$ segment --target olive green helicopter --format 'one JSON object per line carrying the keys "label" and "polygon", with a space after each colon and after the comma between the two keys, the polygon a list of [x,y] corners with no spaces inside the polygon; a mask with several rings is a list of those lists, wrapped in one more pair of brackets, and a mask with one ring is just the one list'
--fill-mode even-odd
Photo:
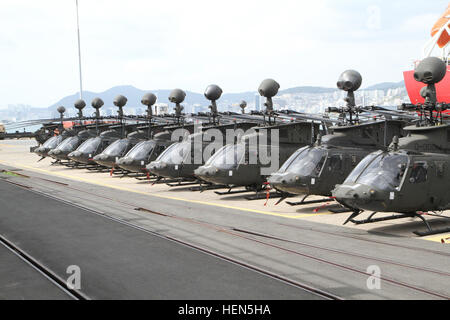
{"label": "olive green helicopter", "polygon": [[[440,58],[430,57],[421,61],[414,73],[415,80],[426,85],[420,92],[421,96],[425,98],[425,103],[420,105],[405,104],[399,109],[415,111],[419,114],[420,120],[414,125],[403,128],[408,134],[404,137],[395,137],[387,150],[382,150],[372,153],[363,159],[342,184],[336,186],[332,193],[339,202],[354,211],[345,223],[364,224],[406,218],[419,218],[425,223],[427,231],[414,231],[415,235],[424,236],[442,233],[450,231],[448,224],[450,218],[442,212],[450,208],[450,125],[445,118],[450,108],[450,104],[438,103],[436,96],[436,84],[442,80],[446,73],[446,65]],[[439,228],[433,229],[425,216],[435,216],[443,218],[436,221],[444,224]],[[366,220],[354,220],[365,210],[373,212]],[[391,212],[398,213],[391,216],[373,217],[380,212]]]}
{"label": "olive green helicopter", "polygon": [[[282,193],[282,197],[277,204],[292,195],[302,195],[303,199],[299,202],[286,202],[291,205],[298,205],[331,201],[330,197],[335,185],[343,182],[350,173],[363,158],[372,152],[381,149],[386,149],[394,136],[403,136],[402,128],[411,122],[402,119],[407,118],[411,120],[419,119],[415,116],[396,113],[380,107],[374,107],[366,108],[357,106],[355,100],[355,91],[359,89],[362,83],[362,78],[359,72],[352,70],[347,70],[341,74],[337,83],[338,88],[347,92],[345,108],[329,108],[329,112],[339,112],[339,122],[328,129],[332,132],[324,136],[319,136],[315,144],[300,149],[293,154],[276,173],[272,174],[268,181],[273,188]],[[382,113],[374,117],[368,117],[369,120],[362,120],[359,115],[370,109],[371,113]],[[323,196],[328,198],[306,201],[307,197],[312,195]]]}

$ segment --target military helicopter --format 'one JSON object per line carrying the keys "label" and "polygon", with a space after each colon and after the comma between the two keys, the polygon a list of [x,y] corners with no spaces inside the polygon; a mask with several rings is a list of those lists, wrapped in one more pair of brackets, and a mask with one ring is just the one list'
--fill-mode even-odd
{"label": "military helicopter", "polygon": [[[254,132],[243,136],[240,141],[226,146],[214,154],[206,163],[195,171],[195,175],[205,181],[219,185],[226,185],[229,189],[227,193],[215,192],[220,195],[235,193],[242,193],[248,191],[259,191],[263,189],[267,176],[279,169],[279,165],[274,168],[269,169],[275,163],[265,161],[260,151],[264,150],[266,154],[278,155],[276,161],[281,164],[300,147],[310,144],[315,141],[317,135],[320,131],[321,124],[306,121],[283,123],[278,119],[285,118],[281,114],[274,112],[272,99],[278,92],[280,86],[275,80],[266,79],[261,84],[258,90],[261,96],[266,97],[266,109],[263,115],[265,119],[263,126],[253,128]],[[271,142],[272,132],[279,132],[279,144]],[[243,186],[247,189],[243,191],[231,191],[232,188]],[[293,120],[295,113],[288,116]],[[265,173],[262,171],[270,171]]]}
{"label": "military helicopter", "polygon": [[[255,126],[255,118],[237,115],[225,116],[218,113],[216,102],[221,96],[223,91],[218,85],[209,85],[205,91],[205,97],[212,102],[210,106],[211,112],[212,124],[203,126],[196,132],[188,136],[184,141],[173,144],[162,153],[156,160],[152,162],[146,167],[149,172],[159,177],[174,179],[197,180],[193,171],[206,162],[213,153],[223,146],[227,131],[231,129],[235,133],[239,128],[242,132],[250,129]],[[184,97],[181,93],[173,92],[169,100],[178,105],[183,101]],[[220,120],[229,122],[225,124],[220,124]],[[209,153],[204,151],[210,147]],[[220,134],[220,138],[216,137]],[[211,144],[212,140],[215,143]]]}
{"label": "military helicopter", "polygon": [[87,104],[82,100],[76,100],[74,104],[75,108],[79,110],[78,117],[78,124],[74,126],[69,130],[66,130],[62,133],[70,136],[65,139],[59,144],[48,152],[48,156],[52,157],[57,161],[61,162],[65,160],[69,160],[68,154],[77,149],[79,145],[91,137],[95,136],[95,132],[93,132],[87,128],[87,126],[82,124],[83,115],[82,111]]}
{"label": "military helicopter", "polygon": [[300,149],[293,154],[276,173],[272,174],[268,181],[272,187],[282,193],[282,197],[277,204],[292,195],[304,195],[302,201],[296,203],[287,202],[291,205],[297,205],[329,201],[329,198],[321,200],[305,201],[308,196],[315,195],[330,197],[332,190],[336,184],[342,183],[359,162],[366,156],[372,152],[381,149],[386,149],[394,136],[403,136],[402,128],[406,125],[406,121],[389,119],[381,120],[373,120],[361,122],[358,116],[363,109],[356,107],[354,92],[359,89],[362,83],[362,78],[359,72],[352,70],[348,70],[341,74],[337,83],[338,88],[347,92],[346,107],[342,109],[330,108],[329,112],[337,112],[341,115],[338,124],[329,128],[332,133],[324,136],[319,136],[315,144]]}
{"label": "military helicopter", "polygon": [[61,134],[55,135],[44,142],[43,145],[35,149],[34,148],[34,152],[42,158],[38,161],[40,161],[49,156],[49,152],[53,149],[57,147],[62,141],[70,136],[70,132],[63,130],[63,120],[65,109],[63,106],[59,106],[57,110],[60,114],[60,124],[56,125],[58,126],[54,128],[54,130],[58,129],[58,131],[62,133]]}
{"label": "military helicopter", "polygon": [[[402,138],[394,137],[393,141],[388,150],[375,152],[365,157],[341,185],[337,185],[332,194],[340,203],[352,209],[353,213],[346,222],[361,224],[412,217],[420,218],[425,224],[427,228],[426,232],[414,231],[416,235],[422,236],[448,232],[450,228],[433,230],[425,218],[423,212],[440,212],[450,208],[450,124],[444,122],[444,111],[450,109],[450,105],[437,102],[435,84],[440,82],[444,78],[446,71],[446,65],[440,58],[430,57],[420,62],[415,71],[414,76],[417,82],[422,82],[427,85],[421,91],[421,96],[425,98],[425,103],[421,105],[403,105],[402,109],[414,110],[420,113],[421,120],[415,125],[404,128],[408,135]],[[364,210],[374,211],[367,220],[354,220],[357,216],[361,214]],[[401,214],[387,217],[373,218],[379,212],[396,212]],[[428,213],[427,214],[450,219],[443,215]]]}
{"label": "military helicopter", "polygon": [[[93,119],[84,117],[82,111],[86,105],[83,100],[77,100],[74,105],[79,111],[78,114],[78,118],[68,118],[64,119],[65,108],[62,106],[57,109],[60,114],[60,118],[59,123],[45,123],[42,128],[38,130],[39,134],[35,134],[36,140],[45,139],[51,132],[51,136],[44,141],[42,147],[33,148],[31,151],[36,153],[41,156],[41,160],[49,156],[53,158],[60,163],[64,160],[68,160],[68,154],[77,149],[79,145],[88,139],[96,136],[98,132],[102,132],[108,129],[112,125],[110,124],[88,125],[83,122],[92,120]],[[69,128],[64,128],[63,121],[76,121],[73,126]]]}
{"label": "military helicopter", "polygon": [[111,127],[111,129],[120,129],[120,139],[113,142],[107,147],[99,154],[93,157],[93,161],[102,166],[109,168],[113,168],[117,160],[122,157],[142,139],[145,139],[145,134],[141,131],[136,131],[126,134],[126,129],[130,129],[130,126],[133,129],[137,127],[136,125],[128,126],[126,128],[123,121],[124,117],[123,108],[127,102],[127,98],[121,95],[120,95],[115,98],[113,102],[115,106],[119,108],[118,112],[118,116],[121,124],[117,127]]}
{"label": "military helicopter", "polygon": [[183,107],[178,104],[183,102],[186,95],[181,89],[176,89],[171,92],[169,98],[177,103],[175,117],[176,121],[168,123],[164,125],[159,125],[152,123],[152,119],[158,119],[153,114],[152,107],[156,102],[157,98],[154,94],[148,93],[142,98],[141,103],[147,106],[147,116],[149,120],[147,127],[141,129],[147,132],[146,137],[135,145],[126,155],[116,160],[115,166],[130,172],[145,174],[149,174],[146,167],[149,163],[153,161],[168,147],[179,140],[175,141],[172,140],[172,133],[177,130],[185,130],[191,134],[194,132],[194,125],[190,120],[194,121],[205,120],[205,117],[196,116],[191,119],[186,118],[182,112]]}
{"label": "military helicopter", "polygon": [[85,165],[97,165],[93,159],[94,156],[100,153],[108,146],[113,142],[121,138],[121,134],[115,130],[110,130],[100,133],[100,109],[105,103],[99,98],[94,98],[91,104],[95,111],[95,119],[96,117],[95,125],[97,136],[89,139],[84,142],[74,151],[68,154],[68,158],[73,161],[80,164]]}

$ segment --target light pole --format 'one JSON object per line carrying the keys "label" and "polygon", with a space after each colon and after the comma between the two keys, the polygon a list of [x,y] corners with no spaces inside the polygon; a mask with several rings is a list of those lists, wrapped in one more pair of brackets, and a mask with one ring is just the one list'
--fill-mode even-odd
{"label": "light pole", "polygon": [[78,0],[75,0],[76,4],[76,9],[77,23],[77,27],[78,45],[78,49],[79,67],[79,75],[80,93],[80,97],[81,101],[83,99],[82,80],[82,75],[81,56],[80,35],[79,24],[78,2]]}

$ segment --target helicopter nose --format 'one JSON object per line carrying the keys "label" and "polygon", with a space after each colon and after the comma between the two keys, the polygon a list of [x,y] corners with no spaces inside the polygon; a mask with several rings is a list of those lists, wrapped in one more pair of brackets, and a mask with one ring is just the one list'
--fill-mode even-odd
{"label": "helicopter nose", "polygon": [[75,151],[71,153],[67,156],[71,159],[75,161],[77,161],[81,159],[83,154],[79,151]]}
{"label": "helicopter nose", "polygon": [[151,171],[154,171],[164,169],[167,167],[167,164],[163,162],[151,162],[146,168]]}
{"label": "helicopter nose", "polygon": [[124,158],[119,160],[122,164],[127,165],[129,165],[133,164],[133,159],[131,158]]}
{"label": "helicopter nose", "polygon": [[205,176],[206,174],[206,170],[207,172],[206,168],[202,167],[197,168],[195,171],[194,169],[194,174],[197,176]]}
{"label": "helicopter nose", "polygon": [[357,184],[355,185],[337,185],[335,189],[334,189],[332,193],[335,198],[339,201],[341,201],[350,205],[353,207],[358,207],[370,202],[376,200],[377,196],[380,193],[372,187],[365,185]]}
{"label": "helicopter nose", "polygon": [[203,176],[207,177],[215,175],[218,171],[215,167],[208,167],[202,166],[204,167],[200,167],[194,171],[195,175],[199,176]]}
{"label": "helicopter nose", "polygon": [[290,174],[272,174],[268,180],[269,183],[273,185],[290,185],[294,184],[299,181],[299,178],[294,175]]}

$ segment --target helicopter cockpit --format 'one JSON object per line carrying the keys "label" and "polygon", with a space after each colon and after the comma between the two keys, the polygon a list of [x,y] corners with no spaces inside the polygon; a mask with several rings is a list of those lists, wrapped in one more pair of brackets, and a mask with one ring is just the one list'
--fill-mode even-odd
{"label": "helicopter cockpit", "polygon": [[149,141],[143,141],[139,143],[129,151],[126,156],[137,160],[145,160],[151,153],[156,144],[156,142],[152,140],[147,140]]}
{"label": "helicopter cockpit", "polygon": [[234,169],[241,163],[245,154],[245,144],[241,143],[238,144],[225,146],[217,152],[206,162],[205,167],[211,167],[219,169],[229,170]]}
{"label": "helicopter cockpit", "polygon": [[41,147],[37,148],[34,152],[40,156],[43,157],[47,157],[49,151],[55,148],[63,141],[63,136],[61,135],[57,135],[59,136],[54,136],[48,139]]}
{"label": "helicopter cockpit", "polygon": [[[373,186],[375,189],[391,192],[400,190],[404,178],[408,167],[409,159],[407,155],[403,153],[377,152],[366,157],[355,169],[343,183],[354,183]],[[419,166],[414,168],[411,177],[414,181],[420,181],[426,178],[426,173],[421,170],[426,168]]]}
{"label": "helicopter cockpit", "polygon": [[77,136],[74,136],[67,138],[63,141],[55,148],[51,150],[48,154],[53,158],[57,160],[68,160],[68,159],[67,155],[72,151],[78,146],[80,142],[80,138]]}
{"label": "helicopter cockpit", "polygon": [[302,148],[299,153],[296,153],[292,158],[288,160],[287,165],[284,169],[284,171],[290,170],[289,172],[304,176],[319,177],[321,173],[327,158],[328,152],[325,148],[314,148],[308,147],[306,148]]}
{"label": "helicopter cockpit", "polygon": [[97,151],[101,145],[103,141],[101,137],[94,137],[87,140],[80,145],[76,150],[72,152],[68,155],[69,159],[74,160],[72,161],[84,163],[86,164],[91,162],[91,160],[90,160]]}
{"label": "helicopter cockpit", "polygon": [[166,164],[174,164],[172,165],[182,164],[190,153],[191,146],[191,142],[189,141],[182,141],[184,142],[179,142],[172,145],[168,148],[157,158],[155,162],[160,162]]}
{"label": "helicopter cockpit", "polygon": [[93,160],[100,165],[102,165],[110,168],[114,166],[116,159],[122,157],[127,151],[130,147],[131,141],[127,138],[123,138],[125,139],[120,139],[115,141],[110,145],[100,154],[95,156]]}
{"label": "helicopter cockpit", "polygon": [[[420,210],[426,210],[426,206],[434,206],[439,209],[440,205],[437,200],[443,191],[439,189],[432,193],[424,192],[424,185],[429,182],[431,176],[435,179],[445,179],[445,156],[438,156],[431,165],[426,154],[409,152],[404,150],[386,152],[380,151],[369,155],[360,163],[342,185],[337,186],[333,193],[340,202],[349,207],[380,212],[414,212]],[[415,193],[414,197],[407,201],[402,201],[401,194]]]}
{"label": "helicopter cockpit", "polygon": [[113,156],[111,157],[119,156],[128,148],[129,144],[129,139],[121,139],[114,142],[103,151],[103,155],[104,154],[108,156]]}

